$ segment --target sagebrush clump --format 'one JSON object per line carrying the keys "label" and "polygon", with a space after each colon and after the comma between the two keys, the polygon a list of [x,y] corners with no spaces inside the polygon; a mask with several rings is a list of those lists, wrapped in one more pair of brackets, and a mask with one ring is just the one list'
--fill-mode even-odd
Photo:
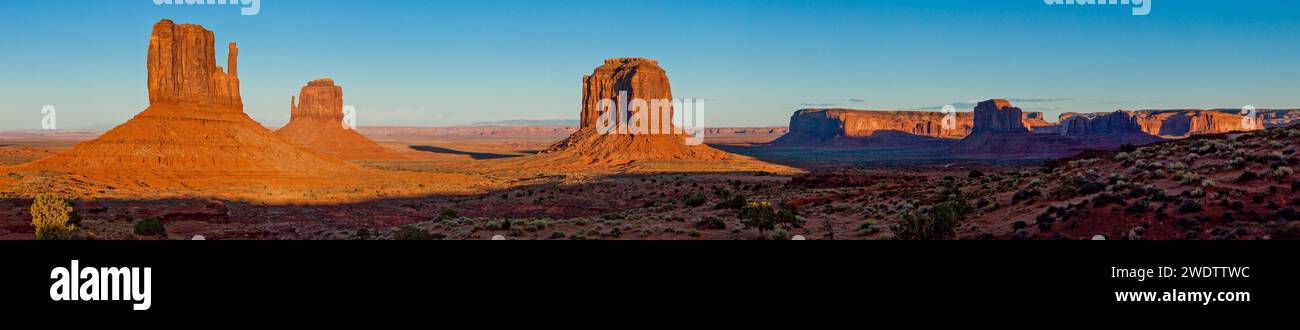
{"label": "sagebrush clump", "polygon": [[46,240],[53,239],[65,239],[70,237],[72,233],[76,230],[76,226],[68,223],[73,211],[72,206],[65,200],[52,194],[38,194],[34,200],[30,210],[32,218],[32,223],[35,228],[35,233],[38,239]]}

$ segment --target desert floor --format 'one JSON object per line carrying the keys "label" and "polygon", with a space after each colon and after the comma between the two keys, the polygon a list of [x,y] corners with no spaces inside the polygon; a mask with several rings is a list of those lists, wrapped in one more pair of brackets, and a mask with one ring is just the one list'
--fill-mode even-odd
{"label": "desert floor", "polygon": [[[643,163],[616,169],[549,168],[528,165],[538,151],[565,137],[561,134],[488,135],[370,134],[380,144],[408,156],[410,160],[356,162],[377,174],[375,178],[348,178],[335,182],[264,191],[254,189],[204,193],[190,191],[118,187],[108,189],[54,173],[16,173],[7,168],[47,156],[92,138],[93,134],[52,137],[35,135],[0,139],[0,239],[34,239],[28,211],[31,191],[51,184],[64,185],[81,220],[80,232],[92,239],[160,239],[133,234],[134,222],[154,216],[165,221],[169,239],[188,239],[199,234],[208,239],[389,239],[409,237],[413,229],[436,239],[487,239],[499,234],[514,239],[760,239],[760,232],[740,226],[737,202],[767,202],[796,211],[802,224],[766,234],[780,239],[799,234],[811,239],[889,239],[904,214],[920,211],[950,198],[954,188],[972,210],[955,234],[962,239],[1089,239],[1100,234],[1112,239],[1276,239],[1296,236],[1297,185],[1278,168],[1295,166],[1300,131],[1292,129],[1149,146],[1129,153],[1105,152],[1054,162],[1049,169],[1041,159],[981,160],[936,158],[925,147],[864,150],[777,149],[763,146],[776,134],[732,134],[708,137],[711,146],[759,160],[747,164]],[[1241,181],[1244,172],[1260,172],[1260,180]],[[1234,164],[1234,159],[1245,157],[1249,164]]]}

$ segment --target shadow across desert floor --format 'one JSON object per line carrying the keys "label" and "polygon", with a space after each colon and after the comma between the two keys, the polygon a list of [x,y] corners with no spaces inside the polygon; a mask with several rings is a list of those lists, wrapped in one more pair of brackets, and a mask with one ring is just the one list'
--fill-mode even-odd
{"label": "shadow across desert floor", "polygon": [[842,147],[807,147],[767,145],[710,144],[715,148],[731,153],[748,156],[765,162],[789,166],[807,170],[828,167],[859,167],[904,168],[918,166],[936,166],[941,167],[964,166],[1028,166],[1039,165],[1049,157],[1002,157],[998,158],[984,157],[962,157],[949,151],[956,142],[948,141],[931,141],[907,146]]}
{"label": "shadow across desert floor", "polygon": [[522,157],[523,155],[500,154],[492,153],[470,152],[451,149],[447,148],[423,145],[411,145],[410,148],[417,151],[440,154],[470,156],[472,159],[479,160],[500,159]]}
{"label": "shadow across desert floor", "polygon": [[[696,221],[708,217],[727,220],[736,209],[714,207],[735,196],[751,196],[766,201],[769,195],[775,195],[792,178],[757,172],[730,172],[726,173],[624,174],[585,177],[543,178],[527,184],[475,194],[433,194],[416,197],[387,198],[335,204],[271,204],[253,201],[194,198],[175,198],[152,200],[103,199],[73,201],[83,236],[95,239],[161,239],[134,235],[133,226],[137,220],[159,218],[167,225],[167,239],[188,239],[196,235],[211,239],[341,240],[405,238],[413,227],[435,239],[486,239],[496,235],[522,239],[739,239],[758,237],[757,232],[743,231],[738,223],[697,229]],[[0,239],[34,239],[30,222],[30,199],[0,198]]]}

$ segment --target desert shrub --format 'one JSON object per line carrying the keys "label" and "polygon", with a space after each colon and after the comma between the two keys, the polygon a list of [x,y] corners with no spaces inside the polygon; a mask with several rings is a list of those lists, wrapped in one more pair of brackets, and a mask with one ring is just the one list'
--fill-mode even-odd
{"label": "desert shrub", "polygon": [[446,220],[455,219],[460,217],[458,213],[454,210],[447,208],[445,208],[440,211],[438,218],[440,220]]}
{"label": "desert shrub", "polygon": [[1168,171],[1175,172],[1180,172],[1184,170],[1188,169],[1188,167],[1185,163],[1181,162],[1174,162],[1169,164],[1166,168]]}
{"label": "desert shrub", "polygon": [[910,211],[902,215],[901,221],[892,227],[896,239],[905,240],[941,240],[953,238],[964,216],[959,207],[953,204],[944,203],[922,211]]}
{"label": "desert shrub", "polygon": [[859,236],[866,236],[875,234],[880,232],[881,229],[875,220],[868,220],[859,225],[856,231]]}
{"label": "desert shrub", "polygon": [[785,228],[803,228],[804,222],[799,216],[798,211],[796,208],[788,206],[783,206],[776,214],[777,220],[776,218],[777,224]]}
{"label": "desert shrub", "polygon": [[1130,205],[1125,211],[1130,214],[1139,215],[1144,214],[1150,211],[1151,207],[1150,202],[1144,200],[1140,200]]}
{"label": "desert shrub", "polygon": [[1047,232],[1051,231],[1052,227],[1054,224],[1054,222],[1038,222],[1037,225],[1039,231],[1042,232]]}
{"label": "desert shrub", "polygon": [[1274,170],[1273,175],[1279,179],[1285,180],[1289,178],[1293,174],[1293,170],[1289,167],[1285,166],[1280,166]]}
{"label": "desert shrub", "polygon": [[393,238],[394,240],[405,241],[420,241],[435,240],[435,236],[431,234],[426,230],[411,226],[403,226],[394,233]]}
{"label": "desert shrub", "polygon": [[1200,201],[1195,200],[1191,199],[1188,199],[1183,201],[1183,202],[1179,208],[1179,213],[1194,213],[1204,211],[1204,207]]}
{"label": "desert shrub", "polygon": [[1240,157],[1236,157],[1229,162],[1229,166],[1234,169],[1240,170],[1245,169],[1250,165],[1244,158]]}
{"label": "desert shrub", "polygon": [[692,230],[688,232],[688,236],[694,238],[698,238],[702,237],[702,235],[699,231],[693,230]]}
{"label": "desert shrub", "polygon": [[137,235],[146,236],[165,237],[166,235],[165,223],[160,218],[146,218],[136,222],[134,226],[134,233]]}
{"label": "desert shrub", "polygon": [[745,207],[749,204],[747,200],[744,196],[738,194],[733,196],[729,199],[716,205],[714,209],[734,209],[739,210]]}
{"label": "desert shrub", "polygon": [[709,230],[726,230],[726,223],[722,220],[718,218],[714,217],[705,217],[707,218],[698,219],[693,222],[694,227],[698,229]]}
{"label": "desert shrub", "polygon": [[1012,202],[1013,204],[1017,204],[1021,202],[1026,201],[1042,196],[1042,193],[1036,189],[1029,188],[1027,189],[1019,190],[1013,195]]}
{"label": "desert shrub", "polygon": [[767,237],[767,239],[777,241],[787,241],[792,239],[793,235],[787,231],[783,229],[776,229],[772,234]]}
{"label": "desert shrub", "polygon": [[1125,152],[1121,152],[1114,157],[1114,160],[1125,162],[1131,161],[1133,156],[1129,153]]}
{"label": "desert shrub", "polygon": [[489,221],[484,224],[483,228],[487,230],[498,231],[506,231],[510,230],[513,224],[511,220],[506,219],[499,220]]}
{"label": "desert shrub", "polygon": [[1123,153],[1133,153],[1137,151],[1137,147],[1135,145],[1131,144],[1122,144],[1119,150]]}
{"label": "desert shrub", "polygon": [[1099,195],[1093,200],[1095,208],[1102,208],[1108,206],[1112,204],[1123,206],[1127,204],[1123,197],[1115,194],[1109,193],[1105,193]]}
{"label": "desert shrub", "polygon": [[698,207],[704,205],[707,201],[707,197],[702,194],[687,194],[684,199],[684,204],[688,207]]}
{"label": "desert shrub", "polygon": [[740,222],[745,229],[755,229],[759,231],[760,237],[767,237],[766,232],[775,229],[778,223],[778,217],[775,209],[770,202],[752,202],[740,209]]}
{"label": "desert shrub", "polygon": [[52,194],[38,194],[34,200],[30,210],[32,218],[32,223],[35,228],[35,233],[38,239],[45,240],[54,240],[70,238],[71,234],[75,231],[76,226],[69,223],[73,210],[71,206],[67,201]]}
{"label": "desert shrub", "polygon": [[561,231],[555,231],[550,234],[550,238],[553,239],[562,239],[568,236],[567,234]]}
{"label": "desert shrub", "polygon": [[1240,183],[1247,183],[1252,182],[1259,179],[1259,175],[1252,171],[1244,171],[1242,175],[1238,177],[1237,182]]}
{"label": "desert shrub", "polygon": [[354,232],[353,237],[353,239],[358,240],[367,240],[371,239],[371,234],[369,230],[365,228],[363,228]]}
{"label": "desert shrub", "polygon": [[973,179],[978,179],[984,177],[985,175],[984,173],[978,170],[973,170],[968,174],[968,178]]}

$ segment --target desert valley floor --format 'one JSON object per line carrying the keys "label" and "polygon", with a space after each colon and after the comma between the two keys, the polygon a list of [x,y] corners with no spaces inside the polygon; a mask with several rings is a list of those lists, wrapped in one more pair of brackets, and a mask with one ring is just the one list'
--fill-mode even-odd
{"label": "desert valley floor", "polygon": [[[15,166],[46,157],[95,137],[96,133],[10,134],[0,138],[0,188],[0,239],[31,239],[30,199],[22,197],[34,189],[50,189],[82,197],[73,202],[83,234],[92,239],[160,239],[135,235],[131,228],[138,219],[157,218],[166,221],[168,239],[188,239],[198,234],[210,239],[486,239],[497,235],[518,239],[780,239],[799,234],[810,239],[893,239],[896,225],[905,214],[958,198],[972,214],[955,233],[959,239],[1090,239],[1098,234],[1113,239],[1297,239],[1300,183],[1292,182],[1289,169],[1297,164],[1296,145],[1300,145],[1300,129],[1274,129],[1260,132],[1211,135],[1120,151],[1093,152],[1063,160],[917,159],[925,148],[811,149],[774,148],[766,144],[783,134],[783,129],[718,130],[709,140],[715,148],[753,157],[755,161],[735,164],[644,162],[617,169],[558,168],[528,164],[535,154],[572,132],[564,127],[361,128],[361,132],[388,149],[408,157],[404,160],[354,162],[381,175],[267,190],[245,187],[200,194],[185,190],[86,184],[81,178],[51,173],[11,171]],[[798,223],[764,233],[742,228],[737,215],[742,204],[766,201],[797,214]]]}

